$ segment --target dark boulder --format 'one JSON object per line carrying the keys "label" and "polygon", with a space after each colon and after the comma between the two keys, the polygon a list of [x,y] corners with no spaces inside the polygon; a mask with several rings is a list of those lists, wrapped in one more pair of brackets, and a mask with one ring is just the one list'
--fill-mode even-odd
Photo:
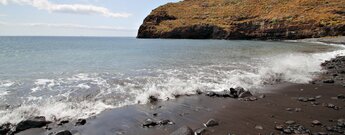
{"label": "dark boulder", "polygon": [[37,116],[39,117],[34,117],[27,120],[22,121],[17,124],[15,131],[16,133],[19,132],[29,129],[34,128],[40,128],[47,125],[47,124],[51,123],[50,121],[46,121],[45,117],[43,116]]}
{"label": "dark boulder", "polygon": [[152,95],[150,97],[149,95],[148,102],[150,103],[154,103],[158,101],[158,98]]}
{"label": "dark boulder", "polygon": [[144,127],[148,128],[153,127],[159,124],[158,122],[154,121],[151,119],[147,119],[143,122],[142,127]]}
{"label": "dark boulder", "polygon": [[0,128],[0,135],[4,135],[10,132],[13,126],[12,124],[8,123],[1,125]]}
{"label": "dark boulder", "polygon": [[247,91],[243,91],[245,92],[240,93],[238,97],[240,98],[244,98],[254,96],[250,93],[252,92]]}

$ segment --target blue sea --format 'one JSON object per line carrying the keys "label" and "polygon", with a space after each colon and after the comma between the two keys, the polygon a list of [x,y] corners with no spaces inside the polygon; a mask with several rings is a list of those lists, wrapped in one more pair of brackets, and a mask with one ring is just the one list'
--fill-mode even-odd
{"label": "blue sea", "polygon": [[146,103],[149,96],[155,96],[162,100],[173,99],[175,95],[194,94],[197,90],[204,91],[219,91],[239,86],[254,92],[263,92],[266,85],[282,83],[307,83],[323,71],[319,63],[339,55],[345,55],[345,47],[337,45],[291,41],[255,41],[235,40],[231,41],[225,40],[181,40],[159,39],[145,39],[110,37],[0,37],[0,124],[8,122],[15,123],[33,116],[44,116],[49,120],[85,118],[96,115],[105,110],[140,103]]}

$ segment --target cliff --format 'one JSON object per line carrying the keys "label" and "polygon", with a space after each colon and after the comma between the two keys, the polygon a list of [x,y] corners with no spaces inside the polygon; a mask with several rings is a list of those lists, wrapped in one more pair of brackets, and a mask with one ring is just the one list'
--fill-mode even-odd
{"label": "cliff", "polygon": [[137,38],[178,38],[201,39],[298,39],[315,37],[334,36],[345,35],[345,0],[185,0],[180,2],[167,4],[154,9],[145,19],[138,32]]}

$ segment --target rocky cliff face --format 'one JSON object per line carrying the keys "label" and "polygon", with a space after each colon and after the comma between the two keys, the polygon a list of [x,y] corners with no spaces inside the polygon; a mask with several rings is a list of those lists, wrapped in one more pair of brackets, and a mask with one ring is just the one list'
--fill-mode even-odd
{"label": "rocky cliff face", "polygon": [[345,35],[345,0],[186,0],[176,3],[170,3],[157,8],[149,15],[145,19],[138,32],[138,38],[178,38],[201,39],[296,39],[316,37],[333,36]]}

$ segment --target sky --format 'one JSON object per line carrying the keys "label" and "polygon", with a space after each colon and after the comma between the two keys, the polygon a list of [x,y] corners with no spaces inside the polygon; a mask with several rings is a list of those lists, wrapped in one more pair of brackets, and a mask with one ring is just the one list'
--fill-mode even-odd
{"label": "sky", "polygon": [[139,27],[142,23],[144,18],[154,9],[161,5],[171,2],[176,2],[180,0],[0,0],[0,36],[110,36],[135,37]]}

